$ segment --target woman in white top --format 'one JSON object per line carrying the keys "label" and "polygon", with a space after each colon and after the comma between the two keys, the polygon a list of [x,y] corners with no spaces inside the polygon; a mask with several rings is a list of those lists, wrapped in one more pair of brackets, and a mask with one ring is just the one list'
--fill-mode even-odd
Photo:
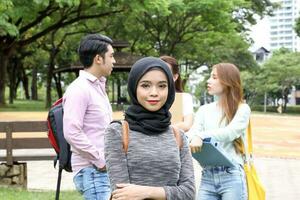
{"label": "woman in white top", "polygon": [[181,115],[177,121],[177,119],[173,120],[172,121],[173,126],[174,125],[185,132],[187,132],[191,127],[193,123],[194,116],[193,107],[193,100],[191,94],[187,93],[184,92],[183,88],[183,84],[180,76],[179,69],[179,65],[176,59],[170,56],[162,56],[159,58],[166,62],[169,67],[171,70],[173,75],[173,79],[175,84],[176,94],[174,105],[176,105],[176,100],[179,98],[183,98],[179,101],[181,101],[181,113],[176,112],[175,114],[175,109],[179,110],[176,108],[171,108],[170,112],[172,113],[172,118],[176,117],[175,115],[177,114]]}
{"label": "woman in white top", "polygon": [[[243,90],[241,84],[240,74],[238,69],[235,65],[228,63],[220,63],[213,66],[211,75],[207,82],[207,90],[210,95],[215,95],[219,99],[215,102],[201,106],[197,112],[193,126],[187,134],[191,140],[190,144],[191,150],[193,153],[201,150],[203,139],[210,137],[219,142],[219,145],[235,163],[235,167],[219,166],[202,166],[203,170],[202,172],[201,183],[198,194],[198,199],[205,200],[247,200],[247,189],[245,175],[243,168],[243,159],[241,154],[236,149],[234,143],[238,140],[245,143],[246,130],[249,122],[250,112],[251,112],[249,106],[243,102]],[[215,155],[207,155],[211,156]]]}

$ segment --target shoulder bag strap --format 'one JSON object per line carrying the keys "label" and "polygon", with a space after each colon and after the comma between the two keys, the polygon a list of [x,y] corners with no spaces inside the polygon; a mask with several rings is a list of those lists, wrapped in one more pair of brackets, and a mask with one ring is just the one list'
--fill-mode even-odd
{"label": "shoulder bag strap", "polygon": [[252,135],[251,121],[249,119],[249,122],[247,130],[247,134],[248,148],[248,153],[250,156],[251,157],[252,157],[253,151]]}

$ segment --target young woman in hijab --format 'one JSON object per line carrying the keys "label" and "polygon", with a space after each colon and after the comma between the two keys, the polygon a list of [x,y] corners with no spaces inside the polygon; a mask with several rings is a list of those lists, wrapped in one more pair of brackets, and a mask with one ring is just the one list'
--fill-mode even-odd
{"label": "young woman in hijab", "polygon": [[[235,164],[235,167],[219,166],[202,166],[203,170],[202,172],[201,183],[199,190],[198,197],[199,200],[247,200],[247,188],[245,174],[243,168],[244,161],[242,156],[235,146],[235,141],[242,141],[245,145],[246,130],[248,126],[251,111],[249,106],[244,101],[239,69],[234,65],[230,63],[220,63],[213,66],[211,75],[207,82],[207,90],[210,95],[215,95],[218,100],[212,103],[201,106],[197,112],[194,123],[192,127],[187,134],[191,139],[190,146],[193,153],[201,150],[203,139],[211,137],[219,143],[218,145],[223,149]],[[210,157],[215,155],[206,155]]]}
{"label": "young woman in hijab", "polygon": [[124,152],[122,142],[122,125],[118,123],[113,123],[107,128],[105,136],[105,155],[107,167],[112,189],[112,199],[135,200],[147,199],[190,200],[194,199],[195,193],[194,176],[191,153],[183,132],[180,133],[182,147],[178,146],[170,123],[171,115],[169,110],[174,100],[175,92],[173,78],[172,74],[165,62],[158,58],[150,57],[139,59],[132,67],[128,79],[128,92],[131,99],[131,104],[125,112],[125,119],[129,125],[129,144],[127,153]]}

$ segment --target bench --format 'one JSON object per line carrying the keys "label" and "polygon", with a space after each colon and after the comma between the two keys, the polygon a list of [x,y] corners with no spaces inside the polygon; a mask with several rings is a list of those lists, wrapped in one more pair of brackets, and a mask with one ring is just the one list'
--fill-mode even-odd
{"label": "bench", "polygon": [[[25,176],[20,178],[25,180],[19,184],[27,186],[27,171],[26,163],[23,163],[23,168],[18,171],[24,171],[24,174],[19,174],[14,172],[19,164],[20,161],[25,161],[48,160],[53,160],[55,154],[53,149],[52,153],[40,154],[37,149],[52,149],[46,134],[41,135],[40,133],[42,132],[46,133],[48,129],[46,121],[2,121],[0,124],[0,150],[2,151],[0,155],[0,162],[2,162],[0,169],[0,175],[1,180],[5,180],[9,177],[12,177],[12,174],[16,174],[19,176]],[[19,155],[13,151],[22,149],[26,151],[25,155]],[[29,132],[32,133],[31,136],[27,136]],[[3,176],[8,174],[8,176],[6,177]],[[29,150],[34,149],[36,150]],[[5,153],[2,152],[5,151]]]}

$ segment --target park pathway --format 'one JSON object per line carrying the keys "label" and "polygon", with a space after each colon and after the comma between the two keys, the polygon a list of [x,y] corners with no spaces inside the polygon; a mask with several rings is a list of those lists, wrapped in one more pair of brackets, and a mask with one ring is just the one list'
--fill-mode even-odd
{"label": "park pathway", "polygon": [[[298,200],[300,195],[300,159],[293,159],[271,158],[259,157],[255,159],[255,163],[259,175],[263,184],[265,185],[267,197],[267,200]],[[57,171],[53,167],[53,162],[49,161],[33,161],[28,163],[28,189],[33,190],[55,190],[56,186],[57,175]],[[73,190],[74,186],[72,180],[72,173],[63,172],[61,190]],[[200,177],[200,167],[198,167],[198,172],[197,177],[198,181]]]}
{"label": "park pathway", "polygon": [[[262,182],[265,186],[267,195],[267,200],[298,200],[300,196],[300,122],[300,116],[269,115],[259,114],[252,114],[252,121],[255,159],[255,163]],[[57,171],[53,167],[53,161],[33,161],[27,163],[28,171],[28,189],[33,190],[56,190]],[[40,120],[46,118],[46,113],[10,113],[0,112],[0,120],[25,120],[29,118],[32,120]],[[71,173],[63,172],[63,178],[61,188],[63,190],[74,190]],[[199,181],[201,168],[196,166],[197,172],[196,177]],[[115,119],[122,115],[120,113],[115,113]],[[19,152],[23,154],[27,152]]]}

